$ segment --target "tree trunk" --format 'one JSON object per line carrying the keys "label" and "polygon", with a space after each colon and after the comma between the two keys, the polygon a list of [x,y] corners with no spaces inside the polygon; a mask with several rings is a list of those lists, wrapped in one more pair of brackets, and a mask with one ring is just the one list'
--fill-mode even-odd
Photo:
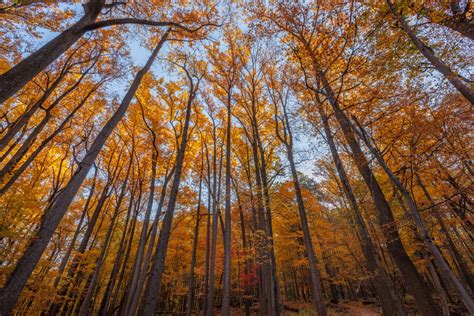
{"label": "tree trunk", "polygon": [[447,241],[448,248],[452,254],[453,261],[459,266],[460,273],[464,278],[468,286],[473,290],[474,288],[474,279],[470,271],[456,247],[443,220],[438,208],[437,209],[436,204],[427,189],[418,173],[416,173],[417,182],[418,182],[425,196],[431,205],[435,217],[441,228],[441,231],[445,237]]}
{"label": "tree trunk", "polygon": [[143,77],[149,69],[160,49],[165,41],[170,30],[168,30],[155,48],[146,64],[137,74],[130,88],[113,116],[108,120],[95,139],[72,177],[43,218],[40,228],[20,259],[11,275],[10,275],[6,284],[0,293],[0,313],[7,315],[11,313],[16,303],[21,292],[47,246],[53,234],[74,198],[86,176],[109,136],[125,114],[135,93],[137,90]]}
{"label": "tree trunk", "polygon": [[63,129],[66,125],[74,116],[77,112],[85,104],[87,100],[98,87],[98,85],[96,85],[81,101],[56,129],[50,135],[45,138],[31,154],[20,166],[13,174],[10,178],[0,190],[0,196],[10,189],[10,188],[15,182],[18,178],[28,167],[39,154],[46,146],[50,141],[54,139]]}
{"label": "tree trunk", "polygon": [[184,126],[182,132],[181,140],[176,159],[176,169],[172,184],[170,195],[163,223],[154,257],[153,257],[151,270],[149,279],[146,287],[144,300],[142,306],[142,310],[141,314],[146,315],[153,315],[156,313],[158,302],[160,296],[161,280],[163,273],[169,239],[171,231],[174,212],[177,200],[179,187],[182,173],[186,148],[189,137],[188,132],[189,128],[192,105],[197,92],[192,79],[187,72],[190,83],[190,88],[186,110]]}
{"label": "tree trunk", "polygon": [[74,248],[75,244],[80,232],[85,217],[88,211],[90,203],[94,194],[95,190],[97,176],[98,172],[98,168],[96,166],[95,169],[92,186],[91,186],[88,197],[84,206],[83,212],[80,219],[75,232],[68,248],[64,256],[58,269],[58,275],[55,279],[53,286],[56,288],[58,286],[65,269],[70,257],[71,253]]}
{"label": "tree trunk", "polygon": [[343,132],[345,138],[352,152],[352,157],[360,173],[369,189],[375,205],[380,223],[383,227],[383,232],[386,240],[387,248],[401,273],[408,289],[415,298],[416,303],[424,315],[439,315],[439,309],[433,300],[431,291],[409,257],[401,241],[391,208],[377,180],[374,175],[362,150],[351,128],[351,124],[339,105],[337,98],[332,89],[313,52],[308,43],[305,43],[307,51],[310,55],[315,75],[317,79],[321,82],[329,102],[333,109],[336,118]]}
{"label": "tree trunk", "polygon": [[[105,260],[105,257],[108,252],[110,245],[110,241],[113,235],[116,220],[119,214],[120,206],[116,206],[109,225],[105,238],[104,243],[101,247],[101,251],[99,257],[96,262],[93,274],[89,283],[84,299],[83,299],[79,310],[77,315],[83,316],[88,315],[91,303],[97,284],[99,280],[100,273]],[[128,179],[128,175],[125,181],[125,184]],[[134,159],[130,159],[131,163]],[[131,167],[129,165],[129,170]]]}
{"label": "tree trunk", "polygon": [[[99,314],[102,314],[106,312],[113,292],[116,281],[116,276],[119,271],[123,254],[123,250],[125,246],[125,239],[131,218],[131,211],[133,206],[134,196],[133,190],[132,190],[130,199],[129,204],[127,208],[127,212],[126,219],[121,239],[120,238],[119,248],[116,254],[114,262],[115,263],[112,272],[100,307]],[[120,208],[125,195],[126,190],[131,169],[131,165],[133,160],[133,155],[134,147],[132,144],[131,157],[129,163],[125,180],[122,185],[120,194],[118,198],[114,213]],[[141,196],[141,189],[140,194]]]}
{"label": "tree trunk", "polygon": [[225,187],[225,224],[224,247],[224,283],[222,303],[222,316],[229,316],[230,314],[231,279],[231,210],[231,125],[231,90],[228,91],[227,108],[227,121],[226,144],[226,164]]}
{"label": "tree trunk", "polygon": [[158,154],[153,148],[152,161],[152,169],[150,181],[150,185],[148,202],[146,211],[145,212],[145,217],[143,221],[141,233],[137,252],[134,265],[132,272],[132,277],[131,282],[129,286],[128,297],[126,300],[125,309],[131,305],[133,298],[133,293],[135,293],[138,280],[142,267],[143,261],[143,257],[147,240],[147,235],[150,218],[153,204],[156,176],[157,162]]}
{"label": "tree trunk", "polygon": [[319,111],[323,124],[326,137],[337,172],[342,184],[343,190],[354,214],[356,219],[358,230],[361,239],[361,244],[368,271],[373,275],[373,281],[376,293],[380,302],[384,314],[389,315],[406,315],[403,305],[400,299],[394,291],[395,287],[392,281],[379,261],[376,251],[371,239],[360,209],[343,165],[339,155],[337,149],[333,136],[330,129],[328,119],[321,104],[319,104]]}
{"label": "tree trunk", "polygon": [[211,168],[209,158],[209,154],[207,145],[205,143],[206,149],[207,173],[207,188],[208,194],[207,198],[208,198],[207,210],[206,231],[206,243],[205,262],[204,285],[204,290],[203,294],[204,298],[203,307],[203,315],[206,315],[208,306],[208,302],[207,297],[208,299],[209,279],[209,268],[210,258],[211,248],[210,250],[211,244],[211,213],[210,215],[212,205],[211,178]]}
{"label": "tree trunk", "polygon": [[47,109],[43,118],[40,122],[27,137],[20,147],[10,159],[3,167],[0,171],[0,183],[2,183],[4,179],[7,175],[12,173],[13,170],[32,145],[37,138],[39,133],[40,133],[49,121],[51,117],[51,109]]}
{"label": "tree trunk", "polygon": [[[252,110],[256,144],[260,158],[260,172],[262,184],[265,214],[265,229],[268,241],[268,245],[269,250],[268,252],[269,260],[268,264],[269,276],[268,289],[270,308],[272,315],[279,315],[281,312],[281,306],[279,300],[279,286],[277,278],[275,254],[274,249],[273,233],[272,218],[270,206],[269,183],[268,185],[265,154],[263,144],[260,138],[255,108]],[[254,106],[254,102],[252,102],[253,108]]]}
{"label": "tree trunk", "polygon": [[455,73],[444,63],[437,57],[435,55],[432,49],[430,48],[424,43],[418,37],[408,24],[402,15],[397,12],[395,7],[391,0],[386,0],[391,12],[395,17],[398,21],[405,32],[409,37],[411,41],[419,51],[432,65],[436,69],[468,100],[474,105],[474,91],[467,85],[463,81],[459,76]]}
{"label": "tree trunk", "polygon": [[[474,314],[474,302],[467,291],[454,274],[445,260],[437,246],[433,243],[433,239],[430,235],[429,231],[420,215],[416,204],[407,190],[398,178],[387,165],[379,150],[371,142],[367,137],[360,125],[359,124],[360,131],[359,136],[365,143],[369,150],[379,163],[389,177],[394,186],[400,191],[410,211],[418,231],[426,247],[432,254],[436,263],[453,285],[458,293],[462,301],[470,313]],[[348,122],[355,132],[356,130],[352,123]]]}
{"label": "tree trunk", "polygon": [[78,40],[79,40],[86,31],[85,26],[95,21],[99,15],[105,3],[105,0],[91,0],[84,5],[84,16],[69,28],[62,32],[53,39],[9,70],[0,76],[0,104],[5,101],[16,93],[38,74],[67,50]]}
{"label": "tree trunk", "polygon": [[[87,230],[84,238],[79,248],[79,253],[84,253],[90,237],[95,226],[99,213],[102,209],[102,205],[105,200],[101,197],[90,224]],[[114,208],[113,214],[118,214],[122,205],[127,190],[127,186],[133,160],[131,157],[129,160],[126,176],[121,186],[119,196],[118,194],[117,202]],[[91,284],[94,288],[97,277],[95,273],[98,273],[103,260],[99,258],[95,263],[98,265],[93,274],[88,277],[85,286],[87,291],[86,294],[87,299],[87,293],[95,291],[91,288]],[[72,277],[78,268],[80,258],[76,257],[72,264],[69,273]],[[74,277],[78,281],[72,283],[79,284],[83,274],[82,269],[79,268],[78,274]],[[75,308],[79,304],[83,305],[82,293],[75,298]],[[103,251],[105,251],[109,243],[105,243],[101,248],[100,256],[102,256]],[[90,251],[95,245],[95,236],[89,248]],[[130,211],[131,207],[130,205],[127,217],[126,225],[128,225],[128,221],[130,216]],[[96,231],[96,235],[101,229],[102,221]],[[107,208],[105,208],[102,222],[105,217]],[[110,225],[108,230],[113,229],[113,225]],[[134,196],[132,196],[130,204],[131,205]],[[132,144],[132,153],[134,148],[134,144]],[[123,237],[120,244],[122,248]],[[112,178],[115,179],[115,171]],[[112,185],[112,181],[109,181],[110,185]],[[112,215],[113,220],[115,215]],[[76,311],[74,307],[73,312]]]}
{"label": "tree trunk", "polygon": [[[321,275],[317,265],[318,264],[316,256],[314,251],[310,232],[302,193],[293,154],[293,138],[290,124],[286,108],[286,104],[282,104],[283,118],[278,118],[278,108],[276,103],[275,106],[275,119],[276,133],[281,142],[285,145],[287,157],[290,164],[290,168],[298,207],[298,212],[301,224],[301,228],[303,232],[303,239],[306,251],[306,256],[309,262],[309,266],[311,283],[311,289],[313,301],[317,313],[322,316],[327,314],[326,306],[324,300],[323,285],[322,287]],[[279,124],[280,119],[282,123],[282,131],[280,131]]]}
{"label": "tree trunk", "polygon": [[[214,315],[215,301],[215,270],[216,252],[217,236],[219,216],[219,207],[218,202],[220,194],[220,175],[222,167],[222,152],[220,157],[219,178],[219,184],[217,178],[217,139],[215,129],[215,125],[213,133],[214,137],[214,142],[213,146],[214,150],[213,155],[213,187],[212,194],[213,206],[212,227],[211,238],[210,243],[211,247],[209,267],[209,284],[207,300],[207,309],[205,312],[207,316],[211,316]],[[217,191],[219,186],[219,192]]]}
{"label": "tree trunk", "polygon": [[197,249],[199,233],[200,213],[201,200],[202,188],[202,167],[201,170],[199,185],[198,202],[196,213],[196,223],[194,231],[194,235],[192,253],[188,284],[188,291],[186,303],[186,315],[191,316],[194,298],[195,286],[195,277],[194,272],[196,261]]}
{"label": "tree trunk", "polygon": [[169,173],[165,175],[164,180],[156,213],[152,227],[148,245],[147,250],[143,264],[143,268],[141,269],[135,292],[130,294],[134,296],[131,304],[128,310],[129,315],[136,315],[142,293],[145,286],[145,280],[148,272],[156,238],[158,227],[159,220],[163,207],[165,200],[168,184],[170,180],[174,173],[174,167]]}
{"label": "tree trunk", "polygon": [[15,121],[8,129],[1,139],[0,142],[0,151],[2,151],[21,129],[25,127],[31,118],[36,112],[45,102],[59,84],[63,78],[67,73],[67,65],[64,65],[64,67],[56,79],[51,85],[52,86],[47,87],[40,99],[39,99],[24,113],[19,117]]}

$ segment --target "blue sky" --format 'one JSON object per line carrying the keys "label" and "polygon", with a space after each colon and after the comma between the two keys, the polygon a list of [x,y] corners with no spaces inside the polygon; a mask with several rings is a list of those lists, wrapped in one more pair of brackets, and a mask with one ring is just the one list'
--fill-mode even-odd
{"label": "blue sky", "polygon": [[[295,139],[295,154],[298,166],[298,170],[302,172],[306,175],[314,178],[315,160],[327,153],[326,145],[322,143],[320,137],[312,132],[312,128],[306,122],[305,126],[295,126],[295,133],[298,128]],[[128,36],[127,41],[129,46],[130,60],[133,66],[140,66],[144,65],[150,55],[151,51],[143,46],[144,42],[144,38],[140,33],[135,36]],[[108,92],[120,98],[124,95],[133,77],[133,72],[129,71],[124,77],[114,81],[107,86]],[[30,47],[29,51],[33,51],[42,46],[55,37],[60,32],[55,32],[45,29],[39,29],[42,36],[36,39],[32,39],[33,47]],[[165,77],[168,81],[171,75],[167,70],[167,66],[159,62],[155,62],[151,70],[158,76]],[[59,4],[60,8],[74,10],[78,19],[82,14],[83,10],[81,4]],[[281,161],[286,164],[286,157],[282,154]],[[163,56],[163,52],[166,53],[166,45],[160,55]]]}

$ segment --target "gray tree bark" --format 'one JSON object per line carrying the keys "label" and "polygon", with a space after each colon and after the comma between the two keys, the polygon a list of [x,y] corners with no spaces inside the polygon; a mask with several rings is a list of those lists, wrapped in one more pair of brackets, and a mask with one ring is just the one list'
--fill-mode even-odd
{"label": "gray tree bark", "polygon": [[74,174],[64,189],[58,196],[51,207],[43,218],[41,225],[35,236],[16,265],[15,269],[9,277],[6,284],[0,293],[0,313],[4,315],[9,315],[12,311],[22,290],[37,264],[48,244],[53,234],[74,198],[92,165],[96,159],[109,136],[125,114],[135,93],[139,86],[143,77],[150,68],[159,51],[166,40],[170,31],[169,28],[153,51],[145,66],[138,72],[133,82],[118,108],[114,114],[107,122],[101,130],[90,147]]}

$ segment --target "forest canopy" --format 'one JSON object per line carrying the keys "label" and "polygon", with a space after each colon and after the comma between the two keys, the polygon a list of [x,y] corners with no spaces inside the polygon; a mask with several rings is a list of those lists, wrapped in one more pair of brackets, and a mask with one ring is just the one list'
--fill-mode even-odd
{"label": "forest canopy", "polygon": [[383,0],[373,1],[151,0],[0,0],[0,315],[367,315],[474,315],[473,138],[472,127],[474,96],[474,18],[471,0]]}

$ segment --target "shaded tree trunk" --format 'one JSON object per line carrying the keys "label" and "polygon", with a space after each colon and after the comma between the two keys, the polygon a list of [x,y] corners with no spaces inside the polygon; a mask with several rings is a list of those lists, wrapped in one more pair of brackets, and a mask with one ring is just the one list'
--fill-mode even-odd
{"label": "shaded tree trunk", "polygon": [[139,86],[143,77],[149,69],[162,46],[165,41],[170,30],[168,30],[153,51],[145,66],[138,72],[133,82],[118,108],[114,114],[107,122],[101,130],[90,147],[71,179],[55,200],[54,203],[44,216],[40,227],[35,236],[16,265],[15,269],[9,277],[6,284],[0,293],[0,312],[6,315],[10,314],[14,307],[20,294],[47,246],[53,234],[74,198],[86,176],[109,136],[125,114],[135,93]]}
{"label": "shaded tree trunk", "polygon": [[318,62],[314,53],[308,43],[305,42],[305,47],[310,56],[315,76],[320,81],[337,120],[341,128],[345,138],[352,152],[352,157],[360,173],[369,189],[377,211],[379,220],[386,240],[388,250],[395,262],[402,275],[408,289],[415,298],[416,303],[424,315],[438,315],[440,311],[433,300],[431,291],[409,257],[401,241],[391,208],[377,180],[374,175],[362,150],[351,128],[351,124],[341,108],[340,108],[338,100]]}
{"label": "shaded tree trunk", "polygon": [[463,96],[473,104],[474,104],[474,92],[468,85],[464,83],[462,79],[437,57],[435,55],[432,49],[430,48],[421,40],[418,37],[408,24],[403,16],[397,12],[395,7],[391,0],[386,0],[391,12],[399,22],[402,28],[409,37],[411,41],[422,55],[431,63],[433,67],[443,75]]}
{"label": "shaded tree trunk", "polygon": [[361,244],[367,268],[373,277],[373,281],[376,293],[380,301],[383,312],[387,315],[406,315],[403,305],[400,299],[394,291],[395,287],[392,281],[379,261],[376,250],[373,244],[366,226],[360,209],[340,157],[329,126],[328,118],[324,112],[321,104],[319,110],[322,120],[326,137],[337,172],[342,184],[343,190],[354,214],[356,219],[358,230],[361,240]]}
{"label": "shaded tree trunk", "polygon": [[143,268],[141,269],[138,282],[135,291],[129,295],[134,295],[130,306],[127,312],[131,315],[135,315],[137,311],[145,284],[145,280],[151,263],[150,261],[152,257],[155,242],[158,229],[158,225],[161,214],[165,200],[168,184],[170,180],[174,173],[174,166],[169,173],[165,175],[156,214],[154,220],[151,230],[147,250],[143,264]]}
{"label": "shaded tree trunk", "polygon": [[68,122],[72,119],[79,109],[81,109],[87,100],[96,89],[96,87],[89,92],[86,96],[63,121],[53,133],[46,137],[31,154],[20,166],[13,174],[10,178],[0,190],[0,196],[10,189],[10,188],[26,169],[30,166],[33,161],[46,146],[52,140],[61,132]]}
{"label": "shaded tree trunk", "polygon": [[222,161],[223,159],[221,150],[221,156],[219,162],[219,176],[217,176],[217,136],[215,133],[215,124],[214,126],[214,139],[213,166],[213,188],[212,192],[213,206],[212,227],[210,245],[209,278],[209,284],[207,300],[207,309],[205,312],[207,316],[211,316],[214,315],[215,301],[215,266],[216,256],[217,236],[219,217],[220,208],[219,207],[220,187],[220,183],[222,167]]}
{"label": "shaded tree trunk", "polygon": [[61,33],[53,39],[9,70],[0,76],[0,104],[5,101],[16,93],[45,68],[60,56],[78,40],[79,40],[86,31],[85,26],[95,21],[99,15],[105,3],[105,0],[91,0],[84,5],[84,13],[83,17],[69,28]]}
{"label": "shaded tree trunk", "polygon": [[[371,142],[360,125],[359,124],[360,131],[358,134],[365,143],[369,150],[379,163],[389,177],[394,186],[400,191],[410,211],[418,231],[426,247],[433,256],[436,263],[443,273],[453,285],[460,297],[462,301],[470,313],[474,313],[474,302],[465,288],[455,275],[445,260],[437,246],[433,243],[433,239],[430,235],[429,231],[419,213],[417,206],[409,193],[405,187],[398,178],[392,171],[386,163],[379,150]],[[354,131],[357,131],[353,125],[349,121]]]}
{"label": "shaded tree trunk", "polygon": [[192,251],[190,270],[189,274],[188,287],[188,292],[186,302],[186,315],[191,316],[194,298],[195,290],[195,277],[194,273],[196,261],[197,249],[199,233],[200,215],[201,217],[200,210],[201,206],[202,184],[202,176],[203,171],[201,166],[201,171],[199,184],[198,203],[196,213],[196,222],[194,231],[194,235]]}
{"label": "shaded tree trunk", "polygon": [[177,154],[176,161],[176,169],[172,184],[170,195],[157,246],[152,262],[150,276],[146,286],[144,299],[141,309],[141,314],[146,315],[153,315],[156,313],[158,302],[160,295],[161,282],[167,251],[168,244],[172,226],[173,217],[178,195],[184,161],[185,152],[189,138],[188,132],[189,128],[192,105],[198,89],[199,82],[195,85],[191,76],[187,70],[183,69],[186,73],[190,83],[189,95],[186,110],[184,125],[182,131],[181,140]]}
{"label": "shaded tree trunk", "polygon": [[226,144],[226,156],[225,193],[225,223],[224,246],[224,283],[222,303],[222,315],[226,316],[230,316],[231,277],[231,206],[231,129],[232,125],[231,104],[231,90],[229,90],[227,97],[227,111]]}
{"label": "shaded tree trunk", "polygon": [[[293,154],[293,137],[287,112],[285,101],[281,100],[282,112],[282,117],[280,118],[278,114],[278,103],[275,97],[275,117],[276,135],[285,146],[288,160],[290,164],[290,168],[298,207],[298,212],[301,224],[301,228],[303,232],[303,239],[306,251],[305,254],[309,262],[309,267],[311,283],[311,289],[313,301],[318,315],[325,315],[327,314],[320,271],[317,266],[318,262],[314,251],[310,233],[304,202]],[[281,121],[281,130],[279,121]]]}

